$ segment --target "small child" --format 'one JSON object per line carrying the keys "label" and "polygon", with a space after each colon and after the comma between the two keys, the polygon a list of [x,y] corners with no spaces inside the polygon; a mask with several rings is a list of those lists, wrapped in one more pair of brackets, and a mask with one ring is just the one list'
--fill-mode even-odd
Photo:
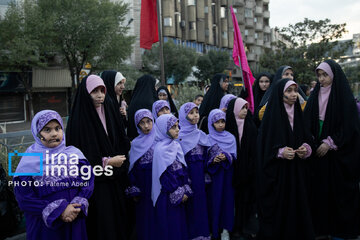
{"label": "small child", "polygon": [[200,94],[198,95],[196,95],[194,99],[194,102],[199,108],[201,104],[203,100],[203,98],[204,96]]}
{"label": "small child", "polygon": [[165,100],[159,100],[155,102],[154,101],[152,108],[152,112],[155,122],[157,118],[163,114],[170,114],[170,108],[169,103]]}
{"label": "small child", "polygon": [[210,235],[208,223],[207,204],[205,186],[206,182],[209,182],[210,178],[208,174],[206,174],[207,149],[210,145],[207,135],[196,127],[199,120],[199,111],[197,105],[191,102],[189,102],[182,105],[179,112],[180,126],[179,141],[185,155],[185,159],[188,166],[189,175],[191,183],[191,188],[194,192],[194,196],[190,199],[188,201],[186,208],[189,239],[210,239]]}
{"label": "small child", "polygon": [[[94,185],[94,178],[91,172],[91,168],[85,157],[80,150],[72,146],[66,147],[62,120],[60,116],[57,112],[50,110],[45,110],[37,113],[32,121],[31,128],[35,143],[26,150],[26,153],[43,153],[43,173],[39,176],[31,176],[30,173],[40,173],[40,164],[38,156],[26,156],[22,157],[16,171],[14,181],[27,182],[28,184],[24,186],[22,184],[15,186],[15,195],[20,207],[25,212],[27,239],[87,239],[87,235],[85,221],[89,204],[88,201],[93,191]],[[88,180],[79,175],[70,174],[75,164],[77,168],[86,167],[89,173]],[[61,164],[58,161],[60,157],[56,157],[54,162],[48,159],[56,154],[61,154],[61,159],[64,160],[66,155],[67,163]],[[79,163],[70,164],[69,159],[77,157]],[[46,169],[55,169],[56,166],[57,171],[53,170],[53,174],[46,173]]]}
{"label": "small child", "polygon": [[129,177],[131,185],[126,191],[127,195],[132,196],[136,203],[136,225],[137,239],[141,240],[156,239],[154,233],[154,221],[155,219],[154,214],[154,209],[151,198],[151,190],[152,168],[153,157],[155,138],[155,132],[153,129],[153,120],[152,113],[146,109],[140,109],[135,114],[135,124],[138,130],[139,136],[132,141],[130,153],[130,158]]}
{"label": "small child", "polygon": [[226,114],[219,109],[215,109],[210,112],[208,120],[209,138],[211,146],[208,151],[209,157],[207,165],[208,172],[210,173],[212,182],[209,186],[208,193],[208,205],[210,218],[210,223],[212,235],[212,238],[217,239],[219,238],[222,230],[225,229],[229,231],[232,231],[234,219],[234,190],[232,186],[233,167],[232,164],[236,157],[237,153],[235,137],[225,129]]}
{"label": "small child", "polygon": [[226,113],[226,111],[228,107],[229,102],[233,99],[237,97],[236,96],[232,94],[227,94],[223,96],[220,103],[219,109]]}
{"label": "small child", "polygon": [[176,140],[179,134],[178,119],[171,114],[164,114],[159,117],[156,122],[156,143],[154,151],[152,178],[152,198],[155,209],[156,239],[161,240],[188,240],[186,222],[185,203],[189,197],[193,194],[188,181],[188,176],[183,152],[180,145]]}

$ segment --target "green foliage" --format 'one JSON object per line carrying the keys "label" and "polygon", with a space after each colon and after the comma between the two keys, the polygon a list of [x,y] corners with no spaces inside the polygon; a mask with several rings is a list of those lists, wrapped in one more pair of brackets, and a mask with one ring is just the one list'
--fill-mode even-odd
{"label": "green foliage", "polygon": [[205,55],[199,57],[196,66],[199,70],[194,73],[194,76],[198,78],[201,82],[205,83],[209,80],[217,73],[221,73],[225,70],[229,63],[230,57],[228,52],[224,51],[217,51],[211,50]]}
{"label": "green foliage", "polygon": [[[167,79],[173,76],[175,80],[175,84],[183,82],[192,72],[192,68],[196,62],[197,56],[196,52],[192,49],[176,45],[171,41],[165,43],[163,47],[164,59],[164,64],[165,78]],[[143,70],[157,78],[160,78],[160,51],[159,44],[154,44],[151,50],[145,50],[145,51],[142,57],[143,65],[144,66]]]}
{"label": "green foliage", "polygon": [[291,25],[280,30],[280,32],[288,41],[292,42],[293,47],[289,48],[284,44],[278,43],[276,51],[268,50],[268,48],[260,58],[260,64],[263,69],[271,70],[270,72],[275,73],[278,68],[282,65],[289,65],[293,67],[295,72],[295,77],[299,83],[309,83],[316,78],[314,71],[318,64],[327,58],[338,59],[343,55],[350,45],[351,41],[345,42],[339,42],[334,40],[341,38],[346,31],[345,26],[347,24],[330,24],[330,19],[315,21],[305,18],[304,21]]}
{"label": "green foliage", "polygon": [[183,83],[185,84],[180,84],[178,87],[176,100],[178,101],[178,107],[187,102],[191,102],[193,101],[195,96],[201,94],[203,95],[203,93],[201,89],[194,85],[192,86],[187,83]]}

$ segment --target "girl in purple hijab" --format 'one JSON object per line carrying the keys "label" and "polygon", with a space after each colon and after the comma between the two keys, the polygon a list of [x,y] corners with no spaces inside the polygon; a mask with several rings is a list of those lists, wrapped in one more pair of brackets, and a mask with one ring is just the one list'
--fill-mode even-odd
{"label": "girl in purple hijab", "polygon": [[225,112],[226,112],[229,102],[233,99],[237,97],[236,96],[232,94],[226,94],[226,95],[222,97],[220,104],[219,109]]}
{"label": "girl in purple hijab", "polygon": [[236,159],[237,151],[235,138],[232,134],[225,130],[225,126],[226,116],[224,112],[219,109],[215,109],[210,112],[208,120],[209,138],[211,146],[208,151],[209,158],[207,164],[207,169],[211,176],[212,181],[209,186],[208,193],[208,201],[209,217],[212,236],[215,240],[219,238],[222,230],[232,231],[234,220],[234,190],[232,186],[233,167],[232,164],[234,159]]}
{"label": "girl in purple hijab", "polygon": [[132,142],[130,152],[130,158],[129,177],[131,185],[126,191],[128,195],[133,197],[136,204],[136,225],[137,239],[142,240],[146,240],[157,239],[154,234],[155,229],[154,220],[155,220],[154,213],[154,209],[151,198],[152,165],[155,139],[155,132],[153,128],[153,120],[152,113],[146,109],[140,109],[135,114],[135,125],[137,128],[139,135]]}
{"label": "girl in purple hijab", "polygon": [[209,182],[210,178],[208,174],[206,174],[207,149],[210,145],[207,135],[196,127],[199,120],[199,113],[197,105],[191,101],[181,106],[179,114],[179,124],[181,129],[179,135],[179,141],[185,155],[185,159],[188,166],[189,177],[191,181],[191,189],[195,192],[192,198],[188,200],[186,208],[189,239],[210,239],[210,235],[208,223],[207,204],[205,186],[206,182]]}
{"label": "girl in purple hijab", "polygon": [[164,114],[159,117],[156,122],[156,143],[154,151],[152,178],[152,200],[155,207],[156,240],[188,240],[186,219],[185,206],[185,202],[193,193],[189,185],[185,159],[180,144],[176,140],[179,134],[178,119],[171,114]]}
{"label": "girl in purple hijab", "polygon": [[157,101],[153,103],[152,109],[152,113],[155,121],[159,116],[161,116],[163,114],[170,114],[170,108],[169,103],[165,100],[157,100]]}
{"label": "girl in purple hijab", "polygon": [[[94,180],[90,165],[80,150],[72,146],[65,147],[65,139],[63,131],[63,123],[61,117],[57,112],[50,110],[45,110],[36,114],[32,121],[31,128],[35,143],[26,150],[26,153],[31,154],[39,153],[43,155],[42,164],[42,170],[40,167],[40,157],[36,156],[26,156],[22,157],[16,170],[14,179],[15,191],[15,195],[20,207],[24,212],[26,220],[26,225],[27,239],[87,239],[85,220],[88,213],[88,200],[93,192]],[[86,168],[87,174],[79,174],[82,168]],[[80,169],[78,173],[71,173],[71,169]],[[54,157],[54,162],[51,161],[51,157],[56,155],[60,157]],[[22,183],[27,183],[26,185],[20,184],[16,186],[15,182]],[[41,173],[36,176],[31,175],[31,173]],[[45,172],[47,168],[50,172]]]}

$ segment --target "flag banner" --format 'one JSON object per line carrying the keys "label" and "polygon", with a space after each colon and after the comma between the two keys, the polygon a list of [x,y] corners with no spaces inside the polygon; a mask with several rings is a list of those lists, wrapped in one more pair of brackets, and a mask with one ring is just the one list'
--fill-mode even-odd
{"label": "flag banner", "polygon": [[141,6],[140,27],[140,47],[146,49],[151,49],[153,44],[159,41],[158,30],[157,0],[141,0]]}

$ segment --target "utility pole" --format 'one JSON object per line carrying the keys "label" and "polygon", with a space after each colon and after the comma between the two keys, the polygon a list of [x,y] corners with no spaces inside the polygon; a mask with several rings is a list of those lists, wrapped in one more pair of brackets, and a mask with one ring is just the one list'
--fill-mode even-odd
{"label": "utility pole", "polygon": [[165,86],[165,81],[164,64],[163,47],[162,27],[162,23],[161,6],[161,0],[157,0],[157,7],[158,25],[159,42],[160,46],[160,62],[161,80],[161,85],[164,86]]}

